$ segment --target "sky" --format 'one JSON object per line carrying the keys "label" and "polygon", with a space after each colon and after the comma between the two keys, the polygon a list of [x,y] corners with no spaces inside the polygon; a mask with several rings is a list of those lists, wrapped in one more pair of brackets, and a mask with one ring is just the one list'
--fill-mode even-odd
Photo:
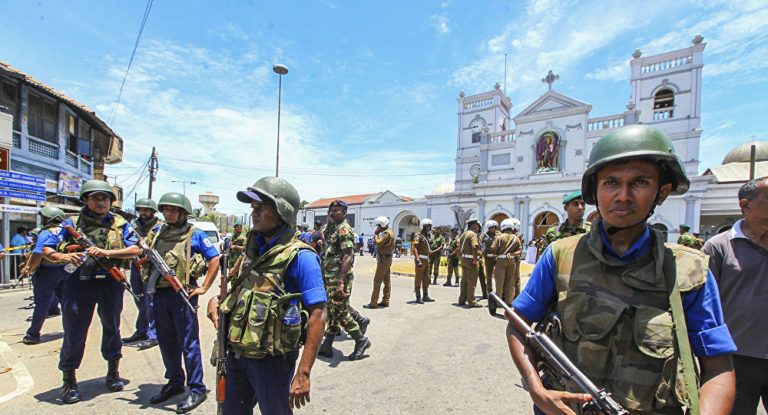
{"label": "sky", "polygon": [[[260,1],[154,0],[117,107],[115,103],[147,5],[147,1],[50,1],[4,0],[0,23],[0,59],[91,108],[124,139],[124,160],[105,170],[126,191],[126,207],[131,207],[135,193],[146,198],[148,187],[143,171],[153,146],[158,150],[159,170],[152,196],[183,189],[179,181],[197,181],[184,187],[195,207],[199,192],[212,191],[220,195],[219,211],[239,215],[250,210],[235,199],[236,192],[275,172],[279,76],[271,70],[276,62],[286,65],[290,72],[282,77],[279,175],[294,184],[304,200],[388,190],[414,198],[430,193],[438,183],[454,180],[457,128],[457,102],[461,90],[470,95],[491,90],[496,82],[503,84],[517,114],[547,91],[541,80],[550,69],[560,76],[552,89],[592,105],[591,118],[622,113],[630,97],[629,60],[636,47],[646,56],[687,47],[698,33],[705,41],[702,102],[701,171],[718,164],[731,148],[753,139],[766,140],[764,121],[768,106],[768,8],[766,1],[465,1]],[[506,82],[504,58],[507,53]]]}

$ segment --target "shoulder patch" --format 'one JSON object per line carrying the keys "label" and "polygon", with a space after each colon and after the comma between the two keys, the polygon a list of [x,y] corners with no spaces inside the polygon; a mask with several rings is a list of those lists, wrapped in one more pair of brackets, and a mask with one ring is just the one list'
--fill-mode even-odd
{"label": "shoulder patch", "polygon": [[674,243],[665,243],[666,247],[672,250],[675,260],[678,279],[678,283],[681,292],[688,292],[699,288],[705,284],[708,274],[709,260],[709,256],[695,249]]}
{"label": "shoulder patch", "polygon": [[205,238],[203,239],[205,247],[212,247],[212,243],[209,238]]}

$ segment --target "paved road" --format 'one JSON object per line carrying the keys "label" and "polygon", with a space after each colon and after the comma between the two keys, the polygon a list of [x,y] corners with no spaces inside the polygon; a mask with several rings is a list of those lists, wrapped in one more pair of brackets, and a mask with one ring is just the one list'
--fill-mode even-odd
{"label": "paved road", "polygon": [[[373,259],[356,256],[352,304],[373,320],[367,332],[373,344],[366,358],[352,362],[344,357],[352,352],[354,343],[350,337],[337,338],[333,359],[318,358],[312,373],[312,401],[309,406],[298,410],[297,414],[464,414],[489,413],[530,414],[531,401],[520,385],[520,378],[509,356],[504,336],[505,321],[489,316],[486,308],[466,309],[455,306],[458,295],[458,287],[432,286],[430,293],[438,301],[424,305],[414,304],[411,277],[393,277],[391,308],[365,311],[361,306],[369,300],[374,266]],[[28,325],[25,319],[32,311],[25,308],[30,291],[0,292],[0,372],[10,367],[10,371],[0,374],[0,411],[3,415],[34,413],[99,414],[172,413],[180,396],[159,407],[149,406],[148,400],[166,381],[158,348],[142,351],[124,346],[121,374],[129,382],[123,392],[108,393],[104,384],[106,365],[99,353],[101,331],[97,316],[93,321],[86,348],[86,358],[77,374],[83,402],[73,405],[63,405],[57,400],[62,379],[57,364],[62,335],[60,318],[48,319],[44,327],[43,343],[32,347],[19,343]],[[205,381],[209,388],[214,388],[214,370],[208,365],[214,334],[213,327],[200,311],[201,338],[204,358]],[[136,312],[130,297],[126,294],[121,326],[123,336],[131,335]],[[215,413],[215,404],[212,393],[209,399],[194,412],[200,414]],[[205,297],[205,301],[218,290],[213,289]]]}

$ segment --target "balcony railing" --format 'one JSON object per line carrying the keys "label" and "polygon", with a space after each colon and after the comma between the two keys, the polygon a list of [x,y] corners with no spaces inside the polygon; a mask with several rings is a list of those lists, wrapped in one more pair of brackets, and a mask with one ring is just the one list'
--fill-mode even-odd
{"label": "balcony railing", "polygon": [[644,65],[641,68],[641,73],[645,74],[664,70],[678,67],[691,64],[692,60],[692,56],[684,56],[663,61]]}
{"label": "balcony railing", "polygon": [[80,160],[80,164],[79,169],[81,173],[88,175],[90,175],[92,170],[91,162],[86,161],[86,160],[81,158]]}
{"label": "balcony railing", "polygon": [[665,120],[673,118],[673,109],[669,108],[666,108],[662,109],[658,109],[654,110],[653,117],[655,121],[661,120]]}
{"label": "balcony railing", "polygon": [[58,159],[59,150],[57,146],[35,138],[27,135],[28,145],[28,152],[36,154],[45,157],[53,159]]}
{"label": "balcony railing", "polygon": [[12,135],[12,137],[13,147],[21,149],[21,133],[19,132],[14,131]]}
{"label": "balcony railing", "polygon": [[588,120],[587,127],[587,131],[597,131],[601,130],[618,128],[624,126],[624,119],[622,114],[617,116],[612,116],[596,118]]}
{"label": "balcony railing", "polygon": [[464,109],[469,109],[481,107],[488,106],[493,104],[493,97],[488,99],[469,102],[465,102],[463,106]]}
{"label": "balcony railing", "polygon": [[515,139],[515,130],[507,130],[495,133],[489,134],[489,143],[492,144],[502,143],[509,142],[513,142]]}
{"label": "balcony railing", "polygon": [[77,169],[78,165],[77,157],[75,154],[71,153],[68,151],[66,151],[65,156],[65,164],[70,166]]}

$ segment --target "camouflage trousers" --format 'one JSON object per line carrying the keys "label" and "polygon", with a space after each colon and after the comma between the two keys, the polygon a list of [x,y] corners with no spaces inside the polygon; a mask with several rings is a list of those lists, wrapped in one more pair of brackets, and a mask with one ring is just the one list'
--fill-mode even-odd
{"label": "camouflage trousers", "polygon": [[459,269],[459,263],[458,258],[454,258],[448,257],[447,283],[450,283],[451,278],[455,273],[456,279],[456,285],[458,285],[460,277]]}
{"label": "camouflage trousers", "polygon": [[440,263],[441,257],[440,255],[434,255],[429,257],[429,268],[427,271],[427,275],[432,274],[435,281],[438,278],[439,274]]}
{"label": "camouflage trousers", "polygon": [[353,273],[344,278],[344,290],[345,296],[343,300],[339,300],[335,299],[339,279],[338,275],[326,274],[326,279],[325,283],[328,300],[327,304],[328,316],[327,320],[328,326],[326,333],[331,334],[338,334],[341,326],[347,333],[359,330],[359,326],[351,314],[349,299],[352,291]]}

